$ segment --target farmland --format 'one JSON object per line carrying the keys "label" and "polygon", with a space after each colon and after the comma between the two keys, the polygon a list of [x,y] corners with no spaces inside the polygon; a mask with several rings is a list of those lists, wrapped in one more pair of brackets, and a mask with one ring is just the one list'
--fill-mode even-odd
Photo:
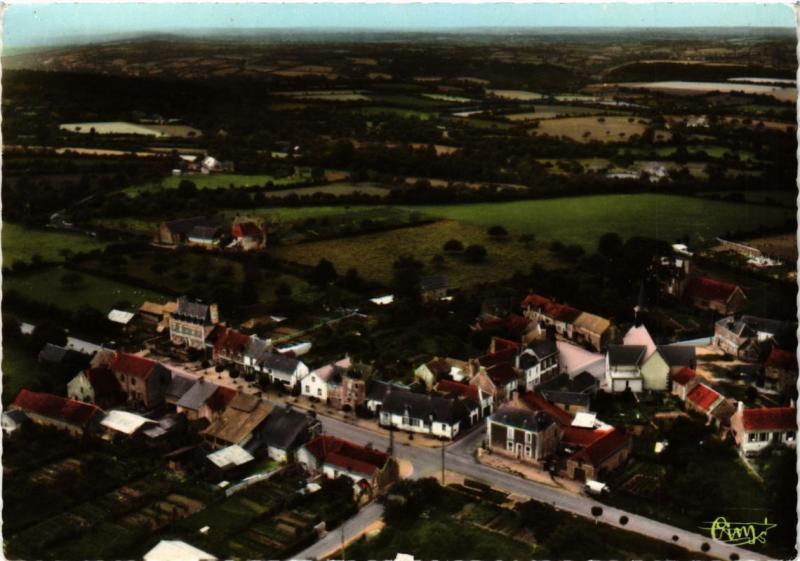
{"label": "farmland", "polygon": [[431,215],[486,226],[501,224],[515,233],[533,233],[540,239],[555,240],[582,245],[587,249],[593,248],[600,235],[609,231],[615,231],[625,238],[636,235],[673,241],[687,233],[694,244],[711,241],[715,237],[734,230],[749,230],[757,227],[781,224],[795,215],[793,210],[770,207],[743,206],[731,203],[703,199],[651,194],[613,195],[499,203],[464,205],[446,205],[414,208]]}
{"label": "farmland", "polygon": [[599,141],[604,142],[621,142],[633,135],[641,135],[647,127],[647,123],[630,117],[609,116],[607,117],[573,117],[542,120],[533,132],[537,134],[543,134],[566,137],[574,141],[583,142]]}
{"label": "farmland", "polygon": [[199,189],[210,189],[234,187],[261,187],[270,183],[275,186],[291,185],[310,180],[310,176],[299,174],[295,174],[282,177],[277,177],[270,175],[212,174],[214,175],[192,174],[193,175],[170,176],[164,178],[160,183],[134,186],[126,190],[129,194],[134,194],[161,189],[176,189],[184,181],[191,181]]}
{"label": "farmland", "polygon": [[[508,277],[516,270],[529,269],[534,262],[549,265],[555,264],[544,244],[520,241],[514,238],[503,241],[491,241],[484,227],[450,220],[374,234],[368,234],[335,240],[313,242],[275,248],[274,254],[280,258],[308,265],[315,265],[322,257],[331,260],[341,274],[350,268],[355,268],[365,278],[387,284],[391,282],[393,271],[392,264],[400,255],[408,254],[425,263],[427,274],[443,273],[448,276],[451,286],[465,287]],[[443,253],[442,246],[450,239],[460,240],[464,246],[475,244],[485,244],[488,254],[487,262],[480,264],[465,263],[460,256],[446,256],[443,266],[430,265],[432,257]]]}
{"label": "farmland", "polygon": [[2,242],[3,260],[5,265],[12,265],[17,261],[30,262],[35,255],[39,255],[45,262],[60,262],[64,260],[66,253],[80,253],[104,248],[106,243],[86,235],[46,229],[32,228],[17,224],[5,222],[2,226]]}
{"label": "farmland", "polygon": [[671,93],[682,93],[690,95],[699,95],[712,92],[738,92],[773,96],[777,101],[795,101],[797,97],[797,88],[752,84],[737,84],[725,82],[698,82],[676,81],[662,81],[660,82],[634,82],[617,84],[617,86],[632,88],[638,88]]}
{"label": "farmland", "polygon": [[3,291],[14,291],[26,298],[71,311],[76,311],[86,305],[105,314],[113,308],[136,309],[146,300],[166,300],[166,295],[155,291],[139,288],[121,282],[79,272],[79,278],[74,285],[65,283],[63,279],[68,272],[65,268],[56,266],[39,271],[17,275],[3,279]]}

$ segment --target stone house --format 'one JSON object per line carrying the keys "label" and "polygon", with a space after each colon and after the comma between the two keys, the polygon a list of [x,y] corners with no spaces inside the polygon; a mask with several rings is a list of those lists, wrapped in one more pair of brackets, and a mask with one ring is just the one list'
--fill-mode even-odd
{"label": "stone house", "polygon": [[113,373],[122,391],[126,396],[128,403],[135,408],[151,409],[162,405],[165,400],[166,391],[172,380],[172,376],[168,368],[157,362],[140,356],[118,352],[108,365],[108,369]]}
{"label": "stone house", "polygon": [[208,304],[192,301],[185,297],[179,297],[177,309],[170,315],[169,322],[170,338],[172,343],[176,345],[183,345],[189,348],[201,350],[205,348],[206,339],[214,328],[219,322],[218,304]]}
{"label": "stone house", "polygon": [[487,420],[486,429],[486,440],[488,448],[494,452],[527,463],[540,463],[555,454],[560,436],[559,428],[550,416],[543,412],[536,412],[521,408],[503,407],[490,416]]}

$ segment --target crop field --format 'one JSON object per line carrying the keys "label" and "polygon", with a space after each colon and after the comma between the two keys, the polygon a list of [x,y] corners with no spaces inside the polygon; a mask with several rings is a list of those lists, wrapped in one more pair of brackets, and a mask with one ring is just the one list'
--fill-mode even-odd
{"label": "crop field", "polygon": [[753,229],[760,226],[779,226],[795,215],[794,209],[739,204],[695,198],[655,194],[624,195],[620,194],[517,202],[413,207],[434,216],[488,226],[500,224],[516,234],[533,233],[538,238],[582,245],[586,249],[594,249],[599,237],[606,232],[615,231],[624,238],[638,235],[673,241],[687,233],[694,244],[710,241],[728,231]]}
{"label": "crop field", "polygon": [[667,93],[698,95],[713,92],[720,92],[724,93],[737,92],[771,96],[779,101],[795,101],[797,97],[797,88],[750,84],[739,84],[723,82],[700,82],[678,81],[661,81],[659,82],[632,82],[616,84],[623,87],[646,89]]}
{"label": "crop field", "polygon": [[389,193],[389,189],[371,184],[356,184],[343,182],[318,186],[293,188],[267,192],[265,195],[269,197],[283,197],[291,195],[304,196],[318,194],[325,194],[337,196],[358,193],[383,197]]}
{"label": "crop field", "polygon": [[561,105],[537,105],[530,111],[508,114],[503,117],[510,121],[524,121],[550,119],[565,116],[587,116],[601,114],[609,114],[607,110],[588,107]]}
{"label": "crop field", "polygon": [[44,261],[60,262],[64,260],[62,252],[68,250],[73,253],[85,252],[104,248],[106,243],[89,236],[61,231],[34,228],[7,222],[2,224],[2,257],[4,266],[9,266],[18,261],[30,262],[34,255],[40,255]]}
{"label": "crop field", "polygon": [[370,106],[356,109],[353,111],[365,116],[375,116],[387,114],[407,118],[416,118],[422,120],[429,120],[435,116],[435,113],[427,111],[394,107]]}
{"label": "crop field", "polygon": [[485,91],[488,95],[497,97],[503,99],[523,101],[538,100],[545,98],[543,94],[528,91],[518,90],[488,89]]}
{"label": "crop field", "polygon": [[105,314],[113,308],[137,308],[146,300],[163,300],[167,298],[164,294],[136,287],[120,282],[80,272],[80,279],[74,286],[66,284],[61,280],[69,271],[62,267],[57,266],[51,268],[21,275],[3,278],[3,292],[13,290],[27,298],[74,312],[84,306],[92,307]]}
{"label": "crop field", "polygon": [[[410,254],[425,264],[424,274],[443,274],[447,276],[452,287],[462,287],[473,286],[483,282],[510,277],[517,270],[527,270],[535,262],[549,267],[555,262],[544,244],[518,241],[514,236],[505,241],[491,241],[484,227],[448,220],[431,224],[372,234],[368,234],[335,240],[312,242],[274,248],[274,253],[278,258],[313,266],[323,258],[332,261],[340,275],[350,268],[355,268],[364,278],[385,284],[391,283],[393,274],[393,262],[403,254]],[[439,268],[431,264],[431,260],[435,255],[444,253],[442,247],[450,239],[460,240],[465,247],[471,244],[480,244],[486,247],[488,254],[486,263],[474,264],[465,263],[460,256],[446,256],[444,264]]]}
{"label": "crop field", "polygon": [[609,116],[607,117],[575,117],[543,120],[532,132],[536,134],[545,134],[560,137],[564,137],[581,142],[588,142],[597,140],[603,142],[617,142],[626,141],[630,136],[644,133],[648,123],[640,123],[640,119],[617,116]]}

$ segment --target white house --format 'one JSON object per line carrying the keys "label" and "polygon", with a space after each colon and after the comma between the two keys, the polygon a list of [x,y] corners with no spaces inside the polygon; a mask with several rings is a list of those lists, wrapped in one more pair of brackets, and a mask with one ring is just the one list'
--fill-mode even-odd
{"label": "white house", "polygon": [[462,400],[431,394],[423,394],[394,388],[385,395],[380,412],[379,425],[386,427],[390,426],[404,431],[427,434],[444,439],[453,439],[470,425],[470,411]]}
{"label": "white house", "polygon": [[549,382],[559,374],[559,350],[555,342],[548,339],[533,340],[516,358],[516,367],[522,370],[525,390],[532,390],[538,385]]}
{"label": "white house", "polygon": [[351,367],[352,363],[348,356],[335,362],[325,365],[311,372],[302,379],[301,390],[301,395],[316,398],[323,402],[327,400],[329,396],[329,381],[337,371],[345,370]]}
{"label": "white house", "polygon": [[759,408],[745,409],[744,404],[739,401],[736,412],[731,419],[731,431],[742,454],[753,455],[772,444],[781,444],[795,448],[797,439],[797,430],[796,411],[795,407]]}
{"label": "white house", "polygon": [[301,361],[289,356],[277,353],[265,353],[258,361],[254,369],[259,372],[266,374],[271,382],[279,382],[289,387],[294,387],[298,382],[306,377],[309,373],[309,368]]}
{"label": "white house", "polygon": [[644,385],[641,368],[648,348],[641,345],[610,345],[606,354],[606,367],[605,382],[607,391],[614,393],[624,392],[628,387],[635,393],[642,392]]}

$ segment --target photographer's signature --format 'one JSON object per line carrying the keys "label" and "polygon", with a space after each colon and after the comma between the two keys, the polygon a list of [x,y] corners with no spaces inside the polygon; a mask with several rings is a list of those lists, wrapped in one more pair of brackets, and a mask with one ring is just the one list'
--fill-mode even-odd
{"label": "photographer's signature", "polygon": [[709,526],[705,526],[700,528],[710,532],[711,538],[718,542],[736,546],[747,545],[765,544],[768,531],[776,527],[776,524],[770,523],[765,516],[763,522],[730,522],[723,515],[715,519]]}

